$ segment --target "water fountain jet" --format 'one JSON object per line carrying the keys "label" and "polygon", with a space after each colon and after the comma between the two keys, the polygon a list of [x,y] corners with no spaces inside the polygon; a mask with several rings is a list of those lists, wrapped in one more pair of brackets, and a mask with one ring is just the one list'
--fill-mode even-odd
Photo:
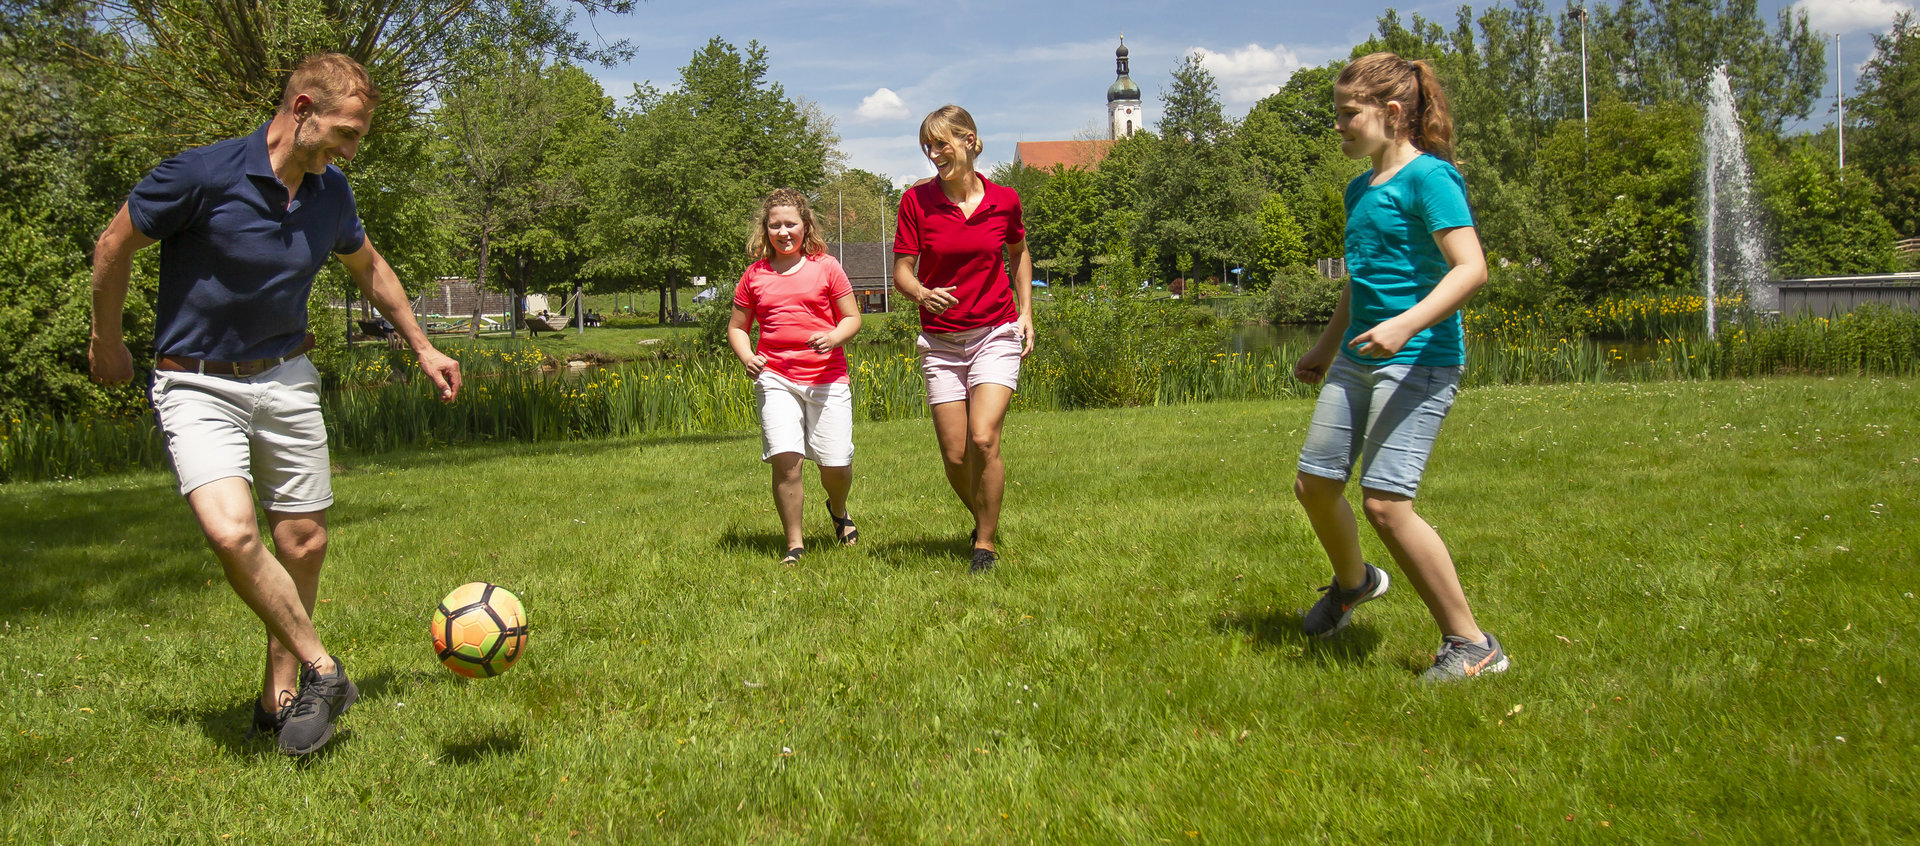
{"label": "water fountain jet", "polygon": [[1775,309],[1775,291],[1766,283],[1765,242],[1729,78],[1723,65],[1715,70],[1708,84],[1708,102],[1705,120],[1705,302],[1708,338],[1717,338],[1719,273],[1725,271],[1734,290],[1743,290],[1748,311],[1768,312]]}

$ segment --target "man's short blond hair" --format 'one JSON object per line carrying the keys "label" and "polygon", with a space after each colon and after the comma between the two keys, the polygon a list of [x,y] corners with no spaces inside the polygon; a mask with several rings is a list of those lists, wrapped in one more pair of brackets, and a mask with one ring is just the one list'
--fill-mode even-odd
{"label": "man's short blond hair", "polygon": [[314,101],[316,112],[331,113],[344,106],[343,101],[352,97],[362,98],[370,109],[379,105],[380,96],[365,68],[349,56],[336,52],[318,52],[305,57],[289,76],[279,108],[283,112],[290,111],[297,96],[304,93]]}

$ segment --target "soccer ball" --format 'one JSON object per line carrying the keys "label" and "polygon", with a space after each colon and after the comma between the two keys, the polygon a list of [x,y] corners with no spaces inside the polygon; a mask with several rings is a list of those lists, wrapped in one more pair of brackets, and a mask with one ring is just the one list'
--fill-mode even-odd
{"label": "soccer ball", "polygon": [[505,588],[487,582],[472,582],[455,589],[443,599],[432,616],[431,631],[435,651],[440,662],[455,673],[470,678],[490,678],[508,670],[525,649],[528,633],[526,616],[520,600]]}

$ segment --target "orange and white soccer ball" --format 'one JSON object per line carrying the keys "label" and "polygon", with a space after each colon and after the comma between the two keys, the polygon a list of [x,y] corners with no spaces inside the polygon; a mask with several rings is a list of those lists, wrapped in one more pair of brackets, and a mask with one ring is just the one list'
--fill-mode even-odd
{"label": "orange and white soccer ball", "polygon": [[443,599],[432,616],[431,630],[435,652],[441,663],[457,674],[471,678],[490,678],[504,672],[514,664],[526,648],[529,628],[522,603],[513,593],[497,585],[485,582],[472,582],[455,589]]}

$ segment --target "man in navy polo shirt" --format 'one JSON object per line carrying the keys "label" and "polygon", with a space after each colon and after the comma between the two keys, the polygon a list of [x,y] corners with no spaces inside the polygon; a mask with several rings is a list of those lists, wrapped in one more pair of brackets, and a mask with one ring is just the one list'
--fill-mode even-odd
{"label": "man in navy polo shirt", "polygon": [[[256,731],[277,731],[282,752],[301,756],[323,747],[358,693],[337,659],[325,650],[311,622],[327,542],[326,511],[333,501],[317,371],[305,354],[313,345],[305,310],[316,272],[337,254],[356,284],[410,345],[444,401],[452,401],[460,387],[459,364],[434,348],[416,322],[399,279],[365,236],[346,177],[331,161],[353,158],[379,98],[364,68],[346,55],[322,52],[306,58],[291,74],[275,116],[252,135],[190,150],[160,164],[137,186],[96,244],[93,277],[93,330],[89,353],[93,377],[104,384],[129,381],[134,368],[121,331],[132,253],[156,242],[161,244],[152,398],[185,496],[231,586],[264,623],[269,635],[264,686],[253,711]],[[259,500],[274,539],[271,553],[262,542],[253,503]]]}

